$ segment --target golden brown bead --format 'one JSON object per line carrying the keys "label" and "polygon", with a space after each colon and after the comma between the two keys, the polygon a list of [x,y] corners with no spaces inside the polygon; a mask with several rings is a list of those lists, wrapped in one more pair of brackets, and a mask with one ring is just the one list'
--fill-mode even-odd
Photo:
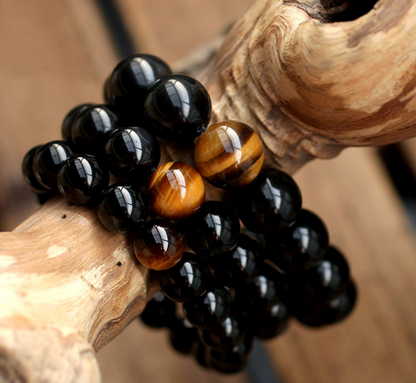
{"label": "golden brown bead", "polygon": [[136,233],[134,244],[134,252],[137,259],[141,263],[146,267],[153,270],[165,270],[170,268],[180,261],[183,255],[185,248],[185,241],[183,235],[174,223],[167,220],[153,220],[146,223],[141,230]]}
{"label": "golden brown bead", "polygon": [[264,153],[262,141],[255,131],[247,125],[237,121],[228,120],[217,123],[211,125],[198,141],[195,150],[195,161],[198,169],[202,176],[215,186],[223,189],[241,187],[248,184],[255,179],[261,170],[264,160]]}
{"label": "golden brown bead", "polygon": [[200,174],[191,166],[187,164],[179,162],[169,162],[159,166],[153,174],[149,181],[148,188],[148,194],[150,205],[154,212],[161,216],[169,219],[178,220],[188,217],[197,212],[204,201],[205,195],[205,187],[204,182]]}

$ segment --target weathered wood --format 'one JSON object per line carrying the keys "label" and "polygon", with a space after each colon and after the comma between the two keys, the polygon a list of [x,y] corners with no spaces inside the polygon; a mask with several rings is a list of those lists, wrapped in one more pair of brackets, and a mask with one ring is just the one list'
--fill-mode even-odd
{"label": "weathered wood", "polygon": [[[331,47],[337,44],[329,45],[329,41],[336,42],[338,34],[344,36],[343,26],[337,25],[324,25],[312,20],[306,12],[291,4],[285,3],[260,1],[234,30],[230,35],[227,48],[223,49],[208,72],[210,76],[205,78],[208,84],[210,91],[214,96],[214,110],[216,119],[225,118],[237,118],[248,122],[260,132],[269,149],[269,163],[278,159],[281,166],[290,171],[296,169],[306,160],[316,155],[322,157],[332,156],[342,147],[347,144],[375,144],[377,138],[384,142],[385,136],[379,134],[381,128],[376,123],[365,132],[358,132],[358,114],[351,114],[354,129],[345,133],[339,120],[335,119],[340,127],[339,133],[344,137],[338,140],[335,131],[335,124],[328,128],[327,114],[332,113],[340,105],[337,99],[327,105],[322,102],[324,94],[331,96],[334,86],[330,86],[325,81],[328,77],[334,79],[336,73],[329,70],[325,67],[318,68],[320,61],[319,57],[314,66],[303,57],[302,52],[309,53],[308,44],[311,38],[308,33],[316,37],[316,26],[322,33],[322,46],[315,52],[328,53],[337,53]],[[70,306],[62,307],[62,311],[55,306],[45,313],[46,320],[51,311],[64,314],[65,318],[54,320],[52,328],[57,324],[58,332],[58,337],[65,341],[60,335],[64,329],[70,334],[80,334],[98,347],[104,342],[117,333],[137,312],[143,303],[144,289],[138,295],[131,294],[120,302],[113,300],[114,296],[110,295],[104,301],[104,306],[99,305],[100,299],[91,299],[88,303],[92,312],[103,307],[111,307],[103,316],[96,317],[92,316],[92,320],[96,319],[98,328],[102,325],[104,329],[101,336],[97,336],[96,327],[88,325],[88,320],[77,320],[77,311],[73,311]],[[73,228],[79,230],[82,236],[74,233],[68,236],[60,246],[67,249],[66,243],[71,242],[71,238],[77,238],[71,243],[76,243],[80,250],[72,249],[64,254],[78,255],[73,262],[74,267],[80,266],[79,275],[89,274],[89,264],[83,263],[79,264],[78,256],[86,245],[81,239],[96,234],[94,226],[98,225],[92,221],[80,219],[79,226]],[[24,233],[19,233],[17,239],[13,233],[4,236],[5,249],[2,254],[12,257],[15,253],[10,244],[17,240],[23,245],[27,243],[20,237]],[[410,129],[403,129],[403,121],[399,121],[398,132],[389,131],[390,127],[383,132],[390,139],[400,139],[402,135],[413,134]],[[121,320],[119,326],[105,326],[106,321],[111,321],[115,313],[113,306],[114,301],[120,303],[120,310],[126,309],[124,313],[119,313]],[[97,268],[98,273],[95,282],[103,282],[109,266],[115,259],[104,255],[105,262],[101,268]],[[399,119],[403,113],[413,115],[411,109],[403,111],[402,105],[396,104],[389,111],[389,116]],[[303,83],[303,80],[309,78],[305,68],[312,70],[312,77],[316,82],[320,79],[325,86],[320,90],[316,83]],[[353,97],[352,93],[358,86],[350,77],[351,82],[339,91]],[[365,98],[369,105],[381,98],[383,106],[387,92],[374,92],[370,95],[377,96],[372,101]],[[11,348],[2,356],[7,365],[12,366],[15,360],[11,356]],[[308,112],[305,118],[302,114],[299,105],[300,97],[307,105]],[[317,105],[324,108],[326,112],[322,113],[318,110],[312,110],[313,98],[317,98]],[[39,242],[44,247],[43,254],[45,255],[52,244],[45,239]],[[88,358],[86,373],[95,370],[93,362]],[[141,302],[134,310],[128,311],[129,304],[136,300]],[[134,266],[131,271],[138,279],[141,274],[140,268]],[[261,51],[270,52],[270,60],[261,59]],[[35,361],[33,376],[42,366],[39,360]],[[240,32],[248,30],[244,37],[248,40],[240,41]],[[260,31],[264,29],[264,34],[252,32],[253,25]],[[35,296],[39,301],[39,307],[47,303],[42,301],[43,297]],[[40,284],[41,290],[49,285],[43,279]],[[91,348],[82,343],[87,355],[91,352]],[[58,204],[52,209],[55,215],[61,208]],[[105,251],[106,243],[97,243],[100,249]],[[236,66],[232,65],[231,52],[235,55]],[[292,84],[301,81],[302,88],[298,89]],[[282,42],[275,33],[284,32]],[[80,213],[75,213],[77,217],[87,214],[81,208]],[[363,109],[371,121],[371,118],[365,104]],[[304,66],[303,72],[297,70],[301,62]],[[273,70],[278,71],[278,76],[273,80]],[[39,323],[42,319],[35,317],[32,322]],[[357,46],[362,48],[368,45],[359,42]],[[347,109],[352,110],[360,110],[350,105]],[[308,118],[313,115],[315,126]],[[5,316],[10,319],[9,311],[5,310]],[[379,17],[377,12],[373,12],[371,17]],[[16,267],[6,263],[6,269]],[[234,45],[230,42],[233,37],[237,39]],[[36,300],[33,300],[30,307],[36,306]],[[25,368],[20,368],[7,371],[21,371]],[[408,12],[411,16],[414,8],[409,8]],[[264,37],[264,44],[260,43],[260,37]],[[255,45],[246,45],[245,41],[249,41]],[[279,56],[285,57],[283,61],[279,62]],[[131,291],[131,286],[125,288],[127,292]],[[405,32],[411,34],[410,26]],[[261,70],[255,73],[258,64]],[[34,226],[28,227],[29,231],[34,230]],[[48,273],[47,276],[53,278],[53,273]],[[344,112],[343,116],[347,119],[348,113]],[[298,45],[290,45],[295,42],[302,43]],[[301,35],[306,28],[306,36]],[[77,348],[71,346],[67,348],[73,350]],[[269,69],[265,68],[266,63],[270,65]],[[55,225],[55,221],[51,220],[50,224]],[[54,230],[59,230],[59,226],[55,226]],[[79,302],[73,302],[76,308]],[[346,77],[341,72],[342,80]],[[283,85],[278,84],[283,78]],[[400,5],[407,3],[401,0]],[[29,317],[28,326],[32,323]],[[82,365],[81,361],[74,366]],[[23,231],[25,225],[18,230]],[[20,323],[13,320],[14,325]],[[368,121],[362,117],[361,121]],[[53,377],[52,381],[59,381]],[[310,58],[316,59],[313,54]],[[34,235],[29,233],[28,238]],[[368,142],[363,138],[367,136]],[[38,220],[36,215],[33,220]],[[41,227],[43,222],[38,222]],[[267,23],[269,17],[271,23]],[[387,118],[383,115],[379,118]],[[327,129],[325,133],[322,127]],[[44,209],[50,209],[47,205]],[[72,343],[78,343],[78,339]],[[407,48],[402,45],[402,49]]]}
{"label": "weathered wood", "polygon": [[215,105],[215,120],[232,117],[250,124],[258,129],[269,151],[265,161],[270,164],[276,163],[292,173],[311,158],[332,158],[346,146],[380,145],[399,141],[414,136],[416,116],[415,95],[416,74],[415,46],[416,29],[415,25],[416,5],[412,0],[401,0],[394,2],[380,0],[371,12],[351,22],[339,23],[323,23],[317,8],[322,7],[318,1],[282,1],[259,0],[233,28],[219,52],[202,77],[208,86]]}

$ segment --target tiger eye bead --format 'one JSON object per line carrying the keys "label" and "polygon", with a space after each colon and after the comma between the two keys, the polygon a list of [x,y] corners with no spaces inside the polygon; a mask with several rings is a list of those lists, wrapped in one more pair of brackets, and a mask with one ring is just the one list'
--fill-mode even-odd
{"label": "tiger eye bead", "polygon": [[243,187],[255,179],[260,172],[264,161],[264,153],[262,141],[255,131],[247,125],[233,120],[228,120],[211,125],[203,135],[199,139],[195,148],[195,161],[198,169],[202,176],[215,186],[223,189]]}
{"label": "tiger eye bead", "polygon": [[141,263],[146,267],[153,270],[165,270],[170,268],[180,261],[185,249],[185,242],[184,237],[175,224],[167,220],[153,220],[146,223],[140,231],[136,233],[134,244],[134,252],[137,259]]}
{"label": "tiger eye bead", "polygon": [[158,167],[151,177],[148,184],[148,194],[150,205],[154,212],[163,217],[168,219],[177,220],[185,218],[190,216],[197,212],[204,201],[205,195],[205,187],[204,182],[200,174],[191,166],[187,164],[179,162],[169,162]]}

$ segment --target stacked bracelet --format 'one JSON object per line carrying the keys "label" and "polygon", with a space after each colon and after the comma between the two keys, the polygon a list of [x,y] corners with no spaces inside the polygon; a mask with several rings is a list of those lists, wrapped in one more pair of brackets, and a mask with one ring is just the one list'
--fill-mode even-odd
{"label": "stacked bracelet", "polygon": [[[323,222],[313,213],[302,208],[302,200],[299,188],[291,176],[279,170],[261,171],[264,159],[263,147],[260,137],[248,126],[238,121],[224,121],[210,125],[211,101],[205,88],[196,80],[188,76],[173,74],[166,63],[152,55],[137,55],[121,60],[104,85],[105,105],[83,104],[70,111],[65,118],[62,127],[63,141],[56,141],[30,149],[23,161],[23,175],[41,204],[59,191],[71,203],[88,206],[98,206],[98,215],[103,225],[112,232],[123,233],[135,232],[134,253],[143,265],[157,272],[162,292],[149,302],[141,316],[143,321],[153,327],[169,327],[172,346],[183,354],[194,354],[200,365],[230,374],[240,370],[247,364],[253,338],[270,339],[284,332],[292,315],[304,324],[315,327],[335,323],[345,318],[353,309],[356,298],[355,284],[350,279],[348,264],[342,254],[329,244],[328,232]],[[194,154],[195,166],[180,162],[170,162],[160,165],[160,146],[157,138],[172,141],[191,141],[197,138]],[[230,190],[230,205],[217,201],[205,201],[205,180],[219,188]],[[178,315],[177,303],[182,305],[184,316]],[[115,180],[109,187],[110,173]],[[240,219],[246,231],[241,233]]]}

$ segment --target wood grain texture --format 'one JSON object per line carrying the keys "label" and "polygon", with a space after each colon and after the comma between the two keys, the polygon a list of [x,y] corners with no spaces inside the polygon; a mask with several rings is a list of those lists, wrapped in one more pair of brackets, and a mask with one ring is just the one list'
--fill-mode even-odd
{"label": "wood grain texture", "polygon": [[[309,172],[310,166],[305,169],[304,195],[308,194],[305,205],[323,216],[331,228],[330,232],[334,243],[344,250],[352,262],[352,271],[363,291],[356,314],[344,325],[315,333],[294,326],[294,331],[277,340],[278,348],[271,347],[275,360],[288,382],[305,381],[349,382],[353,381],[410,382],[414,377],[414,335],[411,326],[416,317],[410,303],[414,300],[414,241],[402,209],[374,154],[360,155],[355,151],[338,167],[327,164],[315,164],[321,169]],[[100,98],[102,80],[90,62],[94,49],[66,17],[72,14],[60,3],[41,2],[34,5],[22,0],[27,12],[20,18],[19,9],[1,2],[1,26],[21,36],[25,50],[20,51],[23,58],[28,52],[33,59],[30,67],[5,59],[1,61],[5,69],[2,76],[7,91],[1,94],[0,128],[14,126],[1,142],[3,156],[13,151],[19,141],[38,143],[41,133],[30,127],[41,126],[50,131],[45,137],[55,138],[62,116],[75,104]],[[330,140],[332,150],[329,154],[323,146],[328,142],[318,134],[314,136],[304,126],[298,104],[292,109],[270,109],[272,104],[264,94],[275,94],[274,82],[253,81],[246,71],[226,71],[229,54],[215,60],[220,78],[212,78],[209,83],[220,86],[215,94],[215,85],[211,89],[219,100],[217,116],[238,119],[251,118],[276,159],[285,158],[289,170],[292,160],[297,164],[315,156],[331,156],[339,151],[339,141]],[[216,375],[188,372],[196,369],[190,361],[188,369],[182,371],[178,366],[188,366],[188,360],[181,365],[173,355],[149,346],[158,335],[143,331],[135,338],[150,350],[142,354],[138,363],[135,354],[144,348],[129,343],[126,349],[112,349],[113,353],[102,358],[103,372],[109,375],[109,381],[117,381],[123,374],[112,369],[115,360],[128,370],[132,381],[137,376],[142,381],[188,379],[219,381]],[[360,25],[364,21],[330,25],[312,20],[298,5],[285,4],[285,13],[268,25],[265,18],[273,14],[274,8],[263,14],[260,8],[254,8],[264,25],[272,41],[266,46],[271,55],[270,61],[279,63],[276,52],[282,43],[279,34],[294,14],[305,20],[298,31],[306,29],[317,40],[334,38],[334,45],[327,43],[326,47],[334,56],[337,39],[343,40],[344,28]],[[92,348],[74,336],[71,329],[67,339],[60,334],[42,337],[40,331],[33,337],[36,342],[61,338],[76,355],[84,355],[86,376],[96,376],[96,366],[89,358]],[[377,9],[366,17],[386,18],[391,21],[388,31],[400,32],[394,25],[395,20],[406,20],[405,13],[398,19],[398,13],[403,12],[404,0],[397,0],[397,10],[389,15],[379,10],[388,2],[380,2]],[[239,51],[236,60],[242,60],[240,70],[250,56],[258,58],[262,45],[255,45],[256,51],[250,51],[237,41],[224,49],[222,54]],[[18,45],[3,33],[4,52],[17,54],[1,56],[11,59],[17,59]],[[388,33],[379,31],[374,34],[362,33],[363,40],[356,46],[356,55],[373,38],[382,40]],[[10,356],[8,374],[16,380],[21,378],[18,372],[25,370]],[[400,137],[392,130],[375,126],[372,133]],[[169,361],[164,375],[159,363],[150,364],[163,356]],[[296,37],[289,29],[283,29],[286,45]],[[13,152],[10,159],[17,158],[13,164],[18,164],[26,149],[20,149],[21,155]],[[32,371],[39,371],[46,366],[39,366],[41,359],[32,353],[32,360],[39,364]],[[237,37],[244,28],[239,24],[229,37]],[[165,24],[157,24],[158,18],[154,16],[148,23],[162,29]],[[401,127],[399,114],[399,136],[412,130]],[[347,137],[360,140],[364,138],[354,131]],[[300,38],[298,54],[308,45]],[[268,79],[269,71],[264,67],[260,79]],[[109,71],[114,64],[96,59],[97,64],[108,65]],[[406,38],[398,44],[413,44],[414,38]],[[273,130],[263,122],[272,121],[279,129]],[[361,210],[361,203],[372,205],[371,210]],[[411,37],[411,24],[402,31]],[[1,345],[9,345],[11,331]],[[329,74],[335,79],[336,72],[325,71],[323,78]],[[251,91],[253,96],[250,102],[243,100]],[[378,24],[373,23],[369,31],[377,31]],[[97,95],[91,98],[82,98],[81,94]],[[224,97],[220,95],[230,78]],[[165,47],[171,42],[160,37]],[[53,357],[53,348],[44,360]],[[134,337],[130,331],[123,340]],[[31,350],[21,348],[17,355]],[[319,30],[324,34],[316,35],[311,30]],[[293,112],[294,124],[287,116]],[[246,16],[247,24],[253,24],[252,19]],[[35,48],[34,40],[40,44],[41,49]],[[54,59],[46,63],[50,53]],[[292,62],[284,61],[284,69]],[[259,118],[251,112],[257,109]],[[243,38],[252,39],[248,32]],[[30,133],[23,133],[23,125]],[[284,89],[291,90],[290,82]],[[22,333],[27,343],[27,333]],[[288,140],[292,131],[293,141]],[[382,89],[388,91],[388,83]],[[56,307],[45,312],[54,312]],[[274,2],[276,7],[282,3]]]}
{"label": "wood grain texture", "polygon": [[399,141],[415,135],[416,106],[415,101],[415,62],[414,58],[416,29],[413,22],[416,12],[416,6],[412,0],[400,0],[394,3],[382,0],[367,14],[353,21],[341,23],[325,23],[315,10],[323,5],[314,1],[303,2],[260,0],[246,13],[232,29],[222,47],[202,77],[209,89],[214,105],[214,120],[233,118],[257,127],[266,146],[266,164],[278,163],[280,167],[293,172],[313,157],[330,158],[336,155],[346,146],[380,145]]}

